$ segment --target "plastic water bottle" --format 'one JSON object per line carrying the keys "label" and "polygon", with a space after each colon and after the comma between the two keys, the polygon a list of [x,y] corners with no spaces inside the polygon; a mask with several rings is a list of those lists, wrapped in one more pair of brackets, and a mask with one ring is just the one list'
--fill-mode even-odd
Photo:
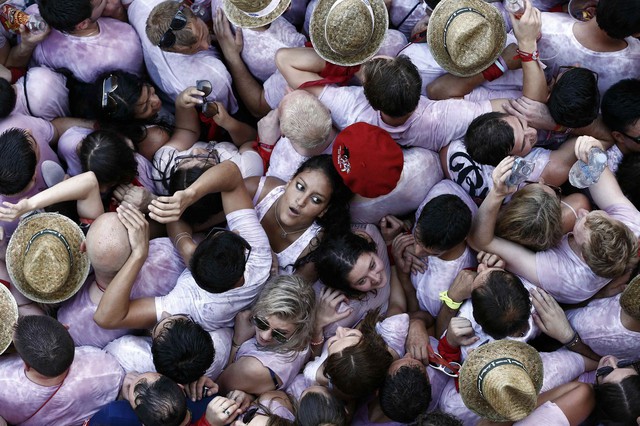
{"label": "plastic water bottle", "polygon": [[39,14],[27,14],[14,6],[7,4],[3,4],[0,9],[0,22],[5,29],[13,33],[18,33],[19,31],[20,25],[24,25],[28,31],[34,33],[46,31],[47,24],[46,23]]}
{"label": "plastic water bottle", "polygon": [[515,15],[516,19],[520,19],[524,13],[525,9],[523,0],[504,0],[504,6],[506,10]]}
{"label": "plastic water bottle", "polygon": [[607,164],[607,156],[605,152],[598,148],[592,148],[589,153],[588,160],[588,164],[579,159],[570,169],[569,176],[569,180],[572,186],[581,189],[586,188],[598,182],[600,176]]}
{"label": "plastic water bottle", "polygon": [[520,157],[516,157],[514,163],[512,167],[512,173],[506,181],[507,186],[517,186],[526,181],[533,171],[535,167],[535,163],[531,161],[528,161]]}

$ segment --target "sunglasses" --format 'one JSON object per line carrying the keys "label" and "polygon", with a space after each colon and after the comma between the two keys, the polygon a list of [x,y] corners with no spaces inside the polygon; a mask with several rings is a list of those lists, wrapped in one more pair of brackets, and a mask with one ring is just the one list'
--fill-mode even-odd
{"label": "sunglasses", "polygon": [[558,198],[561,198],[562,194],[562,190],[560,187],[545,183],[538,182],[534,181],[530,181],[526,180],[525,183],[525,184],[529,185],[530,184],[539,184],[544,185],[550,188],[554,191]]}
{"label": "sunglasses", "polygon": [[276,329],[271,328],[270,324],[265,320],[257,316],[253,316],[252,319],[253,324],[260,330],[263,331],[271,330],[271,334],[276,341],[282,344],[287,343],[290,338],[285,336],[282,332]]}
{"label": "sunglasses", "polygon": [[243,415],[242,420],[242,422],[246,424],[250,423],[256,415],[258,411],[259,407],[254,407],[250,409]]}
{"label": "sunglasses", "polygon": [[186,6],[183,2],[176,12],[176,13],[172,19],[168,29],[163,35],[159,41],[158,46],[162,49],[166,49],[172,47],[176,42],[176,37],[175,32],[183,29],[186,25],[188,20],[183,11]]}
{"label": "sunglasses", "polygon": [[212,90],[212,85],[210,81],[206,80],[196,80],[196,89],[204,93],[202,97],[203,103],[201,107],[202,111],[205,116],[210,118],[218,114],[218,107],[216,103],[212,101],[207,101],[207,96],[211,94]]}
{"label": "sunglasses", "polygon": [[111,74],[108,77],[104,79],[102,87],[102,101],[101,105],[102,109],[109,115],[113,114],[116,110],[118,105],[116,99],[110,95],[118,88],[118,81],[117,77]]}
{"label": "sunglasses", "polygon": [[638,144],[640,144],[640,136],[638,136],[634,137],[627,134],[623,132],[618,132],[620,133],[631,140]]}
{"label": "sunglasses", "polygon": [[220,163],[219,157],[213,146],[209,146],[211,147],[207,147],[207,154],[188,154],[180,155],[175,157],[175,167],[177,168],[180,164],[186,160],[195,159],[201,159],[204,163],[209,162],[209,160],[213,160],[212,162],[214,166]]}
{"label": "sunglasses", "polygon": [[[599,379],[608,375],[616,369],[611,366],[604,366],[596,369],[596,385],[599,381]],[[640,364],[640,361],[624,360],[619,360],[617,364],[617,368],[625,368],[632,367],[637,370],[637,365]]]}
{"label": "sunglasses", "polygon": [[[222,232],[232,232],[225,228],[217,227],[212,227],[205,237],[205,240],[209,238],[210,236],[214,238],[218,234]],[[245,239],[238,235],[236,236],[241,240],[241,244],[242,244],[245,250],[245,265],[248,260],[251,253],[251,246]],[[261,330],[265,330],[269,328],[267,323],[267,328]]]}
{"label": "sunglasses", "polygon": [[460,363],[454,362],[449,362],[444,359],[441,355],[433,351],[432,347],[428,344],[428,356],[429,362],[428,366],[435,369],[440,371],[449,376],[455,378],[459,377],[459,371],[461,367]]}

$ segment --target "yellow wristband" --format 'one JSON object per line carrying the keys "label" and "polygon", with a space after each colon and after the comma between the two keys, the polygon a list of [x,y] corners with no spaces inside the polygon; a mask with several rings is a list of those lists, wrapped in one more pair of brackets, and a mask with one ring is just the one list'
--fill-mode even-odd
{"label": "yellow wristband", "polygon": [[450,309],[454,310],[458,310],[462,304],[462,302],[456,302],[449,297],[448,295],[448,291],[446,290],[439,293],[439,299],[447,305]]}

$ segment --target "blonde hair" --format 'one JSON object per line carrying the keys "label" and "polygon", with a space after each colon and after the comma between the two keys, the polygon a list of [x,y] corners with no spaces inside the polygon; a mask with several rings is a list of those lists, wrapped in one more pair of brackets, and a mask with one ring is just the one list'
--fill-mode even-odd
{"label": "blonde hair", "polygon": [[542,251],[557,246],[563,236],[561,206],[557,196],[550,194],[540,185],[528,185],[515,193],[509,203],[502,208],[496,224],[496,236],[515,242],[535,251]]}
{"label": "blonde hair", "polygon": [[601,212],[597,214],[589,214],[586,219],[585,226],[589,231],[588,239],[581,247],[582,255],[588,266],[599,276],[607,278],[614,278],[623,274],[627,268],[638,255],[638,240],[634,233],[623,223]]}
{"label": "blonde hair", "polygon": [[[153,8],[146,22],[145,32],[149,40],[154,46],[158,45],[164,34],[168,31],[172,20],[182,3],[173,1],[166,1],[159,4]],[[188,26],[188,22],[192,22],[196,18],[189,7],[183,7],[182,12],[187,19],[187,25],[182,29],[174,32],[176,39],[175,45],[184,46],[190,46],[198,41]]]}
{"label": "blonde hair", "polygon": [[330,112],[327,107],[320,102],[316,97],[309,93],[304,91],[298,90],[287,95],[284,105],[280,109],[280,129],[282,134],[289,138],[291,142],[305,149],[313,149],[325,143],[330,134],[332,126],[332,121]]}
{"label": "blonde hair", "polygon": [[301,278],[296,276],[279,276],[267,282],[252,310],[252,315],[262,318],[273,315],[279,319],[291,323],[295,328],[294,332],[286,343],[265,349],[279,353],[285,353],[304,350],[309,345],[314,325],[316,304],[315,293],[312,287]]}

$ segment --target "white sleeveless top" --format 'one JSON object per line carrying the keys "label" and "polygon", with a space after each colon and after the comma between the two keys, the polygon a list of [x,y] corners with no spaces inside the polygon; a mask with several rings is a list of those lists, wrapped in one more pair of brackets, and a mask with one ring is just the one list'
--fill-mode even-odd
{"label": "white sleeveless top", "polygon": [[[291,275],[293,272],[293,265],[300,255],[305,249],[320,230],[321,226],[314,222],[306,231],[288,247],[282,251],[276,254],[278,262],[278,275]],[[267,194],[261,202],[255,204],[261,193],[265,182],[265,177],[262,177],[254,198],[255,210],[260,222],[277,199],[281,197],[285,190],[284,185],[276,187]]]}

